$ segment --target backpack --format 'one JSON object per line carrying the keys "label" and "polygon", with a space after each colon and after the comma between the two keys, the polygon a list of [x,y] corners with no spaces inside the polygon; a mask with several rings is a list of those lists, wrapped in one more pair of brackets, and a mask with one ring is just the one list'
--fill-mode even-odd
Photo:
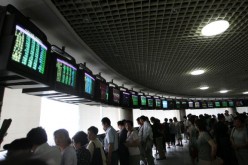
{"label": "backpack", "polygon": [[96,148],[95,144],[93,142],[94,147],[94,151],[92,156],[91,163],[90,165],[103,165],[103,161],[101,153],[101,148]]}

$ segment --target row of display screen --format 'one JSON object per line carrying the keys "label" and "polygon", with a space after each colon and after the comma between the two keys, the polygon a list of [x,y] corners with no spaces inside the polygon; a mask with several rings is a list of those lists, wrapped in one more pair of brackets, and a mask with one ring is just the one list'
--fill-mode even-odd
{"label": "row of display screen", "polygon": [[[65,51],[54,51],[53,47],[47,42],[45,35],[41,35],[41,31],[32,23],[26,18],[19,19],[21,16],[16,13],[12,13],[13,15],[17,15],[12,23],[7,23],[12,21],[7,18],[4,18],[5,23],[0,32],[7,31],[2,29],[13,29],[0,35],[4,39],[5,37],[14,36],[12,40],[8,40],[9,43],[0,44],[0,49],[4,50],[8,48],[9,50],[1,52],[9,52],[1,56],[8,56],[8,69],[21,75],[24,75],[30,79],[33,79],[34,81],[43,83],[63,93],[69,93],[81,97],[87,98],[93,101],[97,101],[112,105],[135,108],[177,109],[194,108],[216,108],[225,107],[246,106],[246,102],[243,100],[227,101],[189,101],[169,100],[151,97],[152,96],[139,95],[135,92],[126,90],[122,90],[116,86],[109,86],[109,84],[99,79],[91,73],[79,67],[76,62],[64,56]],[[6,46],[6,44],[11,46]]]}

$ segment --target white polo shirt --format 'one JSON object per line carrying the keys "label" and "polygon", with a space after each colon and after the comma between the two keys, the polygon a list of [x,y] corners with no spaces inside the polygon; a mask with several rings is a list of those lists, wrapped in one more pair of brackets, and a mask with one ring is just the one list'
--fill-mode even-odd
{"label": "white polo shirt", "polygon": [[104,140],[104,149],[107,153],[108,152],[108,148],[110,143],[114,144],[113,151],[117,151],[118,149],[118,136],[116,130],[111,126],[109,126],[106,131],[105,137]]}

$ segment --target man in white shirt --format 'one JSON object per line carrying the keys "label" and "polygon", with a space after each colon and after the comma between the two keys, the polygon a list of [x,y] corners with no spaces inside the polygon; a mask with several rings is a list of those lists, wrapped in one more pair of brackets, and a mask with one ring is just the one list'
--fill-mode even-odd
{"label": "man in white shirt", "polygon": [[[148,123],[148,118],[144,116],[141,116],[140,119],[141,127],[139,131],[139,134],[141,141],[140,149],[141,159],[145,164],[148,163],[148,165],[154,165],[154,159],[152,155],[153,137],[152,127],[151,126],[149,122]],[[147,161],[145,159],[146,157]]]}
{"label": "man in white shirt", "polygon": [[104,140],[104,149],[106,153],[107,157],[107,164],[110,165],[118,165],[118,136],[116,130],[111,126],[111,122],[110,122],[109,118],[105,117],[101,120],[103,128],[105,131],[106,132]]}
{"label": "man in white shirt", "polygon": [[233,116],[231,115],[229,115],[229,111],[227,110],[225,110],[225,115],[224,113],[225,117],[225,121],[227,121],[229,123],[233,122]]}
{"label": "man in white shirt", "polygon": [[58,148],[54,146],[54,147],[49,146],[47,142],[47,136],[46,132],[43,128],[39,127],[38,127],[30,130],[27,135],[27,139],[32,143],[32,150],[35,156],[35,158],[38,158],[44,161],[49,165],[60,165],[61,161],[61,156],[60,152]]}

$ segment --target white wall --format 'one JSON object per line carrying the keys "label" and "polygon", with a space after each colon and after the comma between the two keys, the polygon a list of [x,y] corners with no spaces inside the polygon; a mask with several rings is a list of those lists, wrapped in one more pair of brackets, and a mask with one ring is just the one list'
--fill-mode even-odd
{"label": "white wall", "polygon": [[248,107],[237,107],[237,112],[241,113],[245,112],[248,113]]}
{"label": "white wall", "polygon": [[42,98],[41,110],[40,125],[41,126],[46,130],[48,137],[48,143],[51,145],[55,145],[54,141],[53,134],[55,130],[63,128],[67,130],[71,138],[79,129],[80,121],[79,106],[77,105],[69,104],[57,101],[51,100],[44,98]]}
{"label": "white wall", "polygon": [[40,114],[41,98],[39,97],[29,95],[25,94],[22,94],[22,90],[5,88],[2,110],[1,115],[1,124],[4,119],[12,118],[12,122],[7,133],[8,133],[3,142],[1,145],[1,148],[4,144],[12,142],[14,139],[18,138],[25,137],[28,132],[31,129],[38,126],[40,121]]}

